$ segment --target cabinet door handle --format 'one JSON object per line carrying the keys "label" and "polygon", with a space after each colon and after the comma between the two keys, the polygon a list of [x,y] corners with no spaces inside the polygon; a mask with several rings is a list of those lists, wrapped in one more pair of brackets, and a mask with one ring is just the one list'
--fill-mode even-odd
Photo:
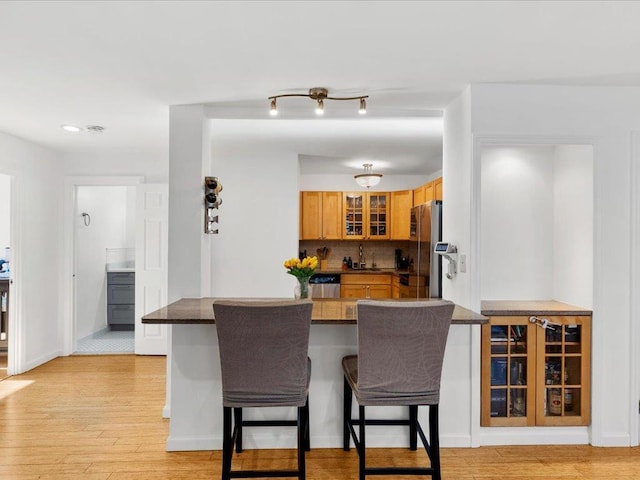
{"label": "cabinet door handle", "polygon": [[556,330],[552,327],[554,326],[561,326],[561,324],[559,323],[552,322],[546,318],[542,318],[535,316],[530,316],[529,318],[529,322],[535,324],[540,327],[544,329]]}

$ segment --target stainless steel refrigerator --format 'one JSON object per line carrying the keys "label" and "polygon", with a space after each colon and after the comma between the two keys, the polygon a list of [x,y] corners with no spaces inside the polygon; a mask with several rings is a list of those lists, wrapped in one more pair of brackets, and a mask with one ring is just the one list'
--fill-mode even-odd
{"label": "stainless steel refrigerator", "polygon": [[442,239],[442,201],[436,200],[415,206],[411,211],[410,247],[409,252],[410,257],[413,261],[413,271],[409,274],[415,277],[412,283],[416,283],[416,297],[442,298],[442,256],[434,253],[435,244]]}

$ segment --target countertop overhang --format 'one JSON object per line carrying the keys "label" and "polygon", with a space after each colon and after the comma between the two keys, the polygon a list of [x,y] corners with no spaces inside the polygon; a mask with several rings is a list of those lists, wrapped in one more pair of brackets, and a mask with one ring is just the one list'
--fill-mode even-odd
{"label": "countertop overhang", "polygon": [[[176,325],[195,324],[215,324],[215,319],[212,306],[215,298],[209,297],[201,298],[184,298],[159,309],[142,317],[142,323],[149,324],[172,324]],[[312,324],[343,324],[348,325],[357,323],[356,308],[357,299],[313,299]],[[477,325],[488,323],[489,319],[485,316],[460,306],[456,305],[453,313],[452,324]],[[236,298],[233,300],[283,300],[275,298]],[[396,299],[392,301],[404,302],[419,301],[414,299]]]}

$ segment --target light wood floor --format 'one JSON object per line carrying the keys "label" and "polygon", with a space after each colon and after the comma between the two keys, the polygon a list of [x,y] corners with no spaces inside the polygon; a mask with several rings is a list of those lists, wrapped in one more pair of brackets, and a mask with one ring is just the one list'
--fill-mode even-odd
{"label": "light wood floor", "polygon": [[[23,375],[11,377],[0,382],[0,479],[5,480],[182,480],[217,479],[220,474],[220,451],[172,453],[164,452],[169,422],[161,418],[165,386],[165,361],[163,357],[120,356],[82,356],[59,358]],[[640,448],[595,448],[584,446],[542,446],[538,447],[484,447],[476,449],[442,449],[443,479],[452,480],[560,479],[640,480]],[[308,480],[357,479],[357,456],[353,448],[349,453],[338,449],[313,449],[307,454]],[[258,463],[261,468],[287,468],[295,466],[295,452],[288,450],[257,450],[245,452],[234,459],[234,467],[251,468]],[[412,452],[402,449],[373,449],[368,452],[371,462],[408,465],[419,464],[424,461],[424,452]]]}

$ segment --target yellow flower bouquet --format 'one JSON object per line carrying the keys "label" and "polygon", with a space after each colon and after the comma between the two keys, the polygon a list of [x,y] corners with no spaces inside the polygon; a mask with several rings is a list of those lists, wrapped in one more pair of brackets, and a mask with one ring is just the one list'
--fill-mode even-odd
{"label": "yellow flower bouquet", "polygon": [[289,259],[284,262],[284,266],[287,270],[287,273],[294,276],[298,279],[298,284],[295,294],[296,298],[310,298],[309,283],[309,279],[314,273],[318,265],[318,260],[316,256],[310,257],[308,256],[301,260],[295,257]]}

